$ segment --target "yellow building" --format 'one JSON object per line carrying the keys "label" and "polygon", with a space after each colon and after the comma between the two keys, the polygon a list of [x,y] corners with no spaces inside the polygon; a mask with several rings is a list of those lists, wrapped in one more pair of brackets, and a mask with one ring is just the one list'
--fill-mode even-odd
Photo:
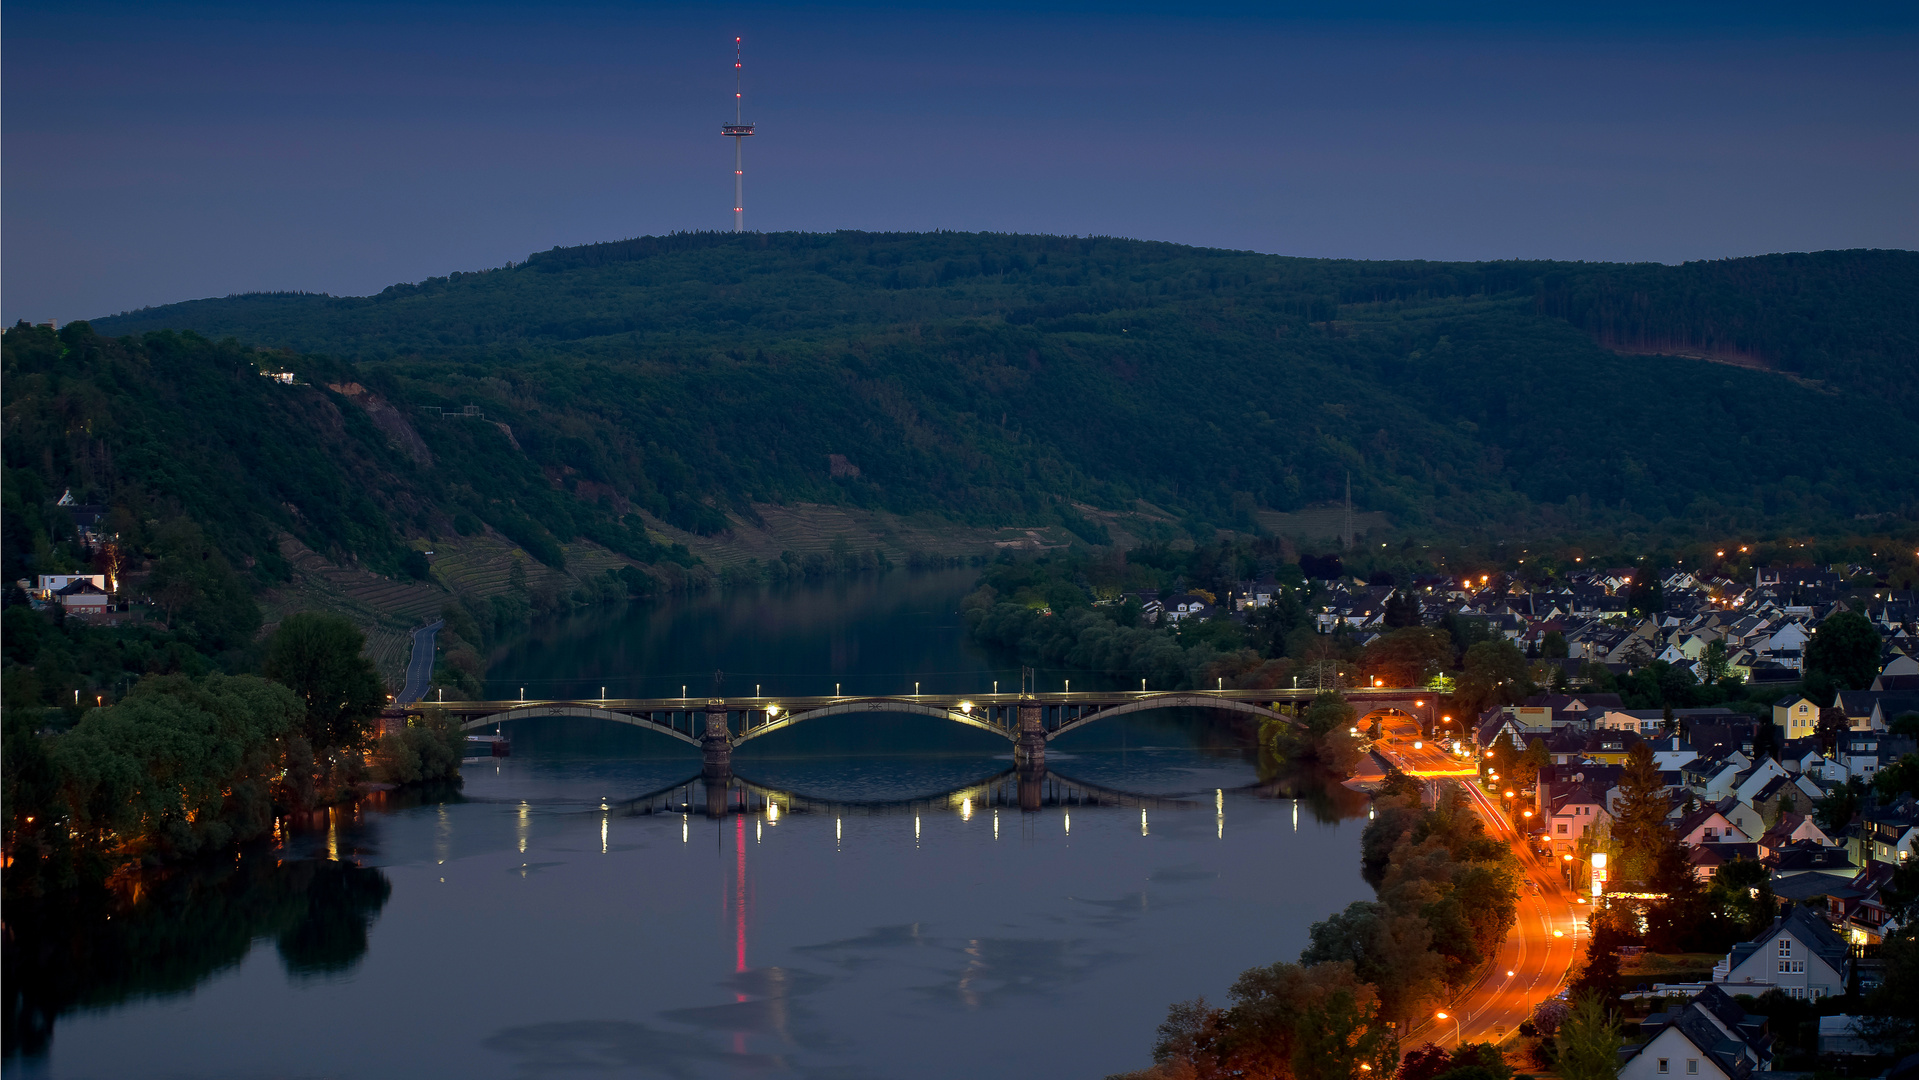
{"label": "yellow building", "polygon": [[1773,721],[1783,732],[1786,739],[1796,739],[1810,736],[1815,733],[1821,708],[1809,698],[1802,695],[1788,695],[1773,705]]}

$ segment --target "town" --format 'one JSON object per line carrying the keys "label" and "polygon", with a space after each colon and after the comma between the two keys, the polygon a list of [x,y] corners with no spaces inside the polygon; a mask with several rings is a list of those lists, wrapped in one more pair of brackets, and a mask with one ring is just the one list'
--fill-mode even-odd
{"label": "town", "polygon": [[[1402,595],[1417,602],[1422,624],[1475,618],[1525,652],[1532,681],[1552,689],[1484,709],[1458,730],[1428,721],[1423,733],[1476,760],[1480,785],[1541,862],[1591,915],[1592,935],[1571,989],[1599,992],[1622,1012],[1617,1075],[1638,1078],[1676,1074],[1733,1077],[1756,1071],[1869,1064],[1900,1041],[1890,995],[1910,980],[1909,945],[1883,955],[1885,939],[1919,915],[1919,877],[1911,863],[1919,838],[1919,656],[1913,591],[1874,586],[1868,567],[1844,565],[1824,568],[1759,568],[1743,581],[1670,569],[1574,571],[1546,589],[1494,588],[1490,577],[1424,582],[1411,591],[1323,582],[1314,607],[1317,630],[1353,635],[1361,686],[1379,681],[1365,666],[1366,650],[1390,635],[1389,611]],[[1547,1045],[1570,992],[1542,1003],[1517,1034],[1519,1045]],[[1265,586],[1247,581],[1236,598],[1249,611],[1271,601]],[[1638,709],[1627,698],[1661,691],[1665,705]],[[1552,1066],[1555,1054],[1534,1049],[1535,1065]]]}

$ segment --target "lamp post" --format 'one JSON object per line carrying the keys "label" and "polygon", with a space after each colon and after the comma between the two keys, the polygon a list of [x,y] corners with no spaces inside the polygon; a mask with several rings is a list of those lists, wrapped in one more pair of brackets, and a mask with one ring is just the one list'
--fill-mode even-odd
{"label": "lamp post", "polygon": [[1573,868],[1574,856],[1569,853],[1562,855],[1567,887],[1570,890],[1573,886]]}
{"label": "lamp post", "polygon": [[1463,1035],[1461,1034],[1460,1023],[1457,1016],[1449,1016],[1445,1011],[1436,1012],[1436,1018],[1442,1021],[1449,1018],[1454,1019],[1456,1032],[1456,1043],[1463,1046]]}

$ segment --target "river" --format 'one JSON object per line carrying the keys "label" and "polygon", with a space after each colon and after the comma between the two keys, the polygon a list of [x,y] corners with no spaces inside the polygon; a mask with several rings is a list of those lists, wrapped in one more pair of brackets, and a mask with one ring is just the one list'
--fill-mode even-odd
{"label": "river", "polygon": [[[1126,716],[1064,736],[1049,749],[1047,782],[1020,793],[1003,739],[927,717],[829,717],[742,746],[725,790],[706,792],[695,750],[656,734],[586,720],[510,723],[511,757],[470,761],[458,796],[369,803],[285,834],[276,848],[164,883],[115,924],[103,914],[75,913],[9,986],[10,1074],[68,1077],[653,1077],[1095,1077],[1148,1065],[1153,1032],[1171,1002],[1203,994],[1216,999],[1244,967],[1297,957],[1310,923],[1371,894],[1357,872],[1366,801],[1342,789],[1267,779],[1232,726],[1200,715]],[[1016,686],[1020,671],[966,641],[956,612],[972,570],[863,578],[775,591],[725,593],[589,613],[536,626],[492,658],[491,694],[646,696],[721,691],[770,694],[937,692]]]}

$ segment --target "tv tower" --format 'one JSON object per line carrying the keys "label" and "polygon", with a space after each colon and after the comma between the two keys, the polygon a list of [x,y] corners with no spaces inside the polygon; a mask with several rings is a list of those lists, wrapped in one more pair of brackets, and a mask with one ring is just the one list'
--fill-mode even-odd
{"label": "tv tower", "polygon": [[741,82],[741,38],[735,37],[736,51],[735,69],[736,79],[736,118],[734,123],[721,126],[723,136],[732,138],[735,142],[735,219],[734,232],[743,232],[743,172],[742,139],[754,134],[754,125],[743,122]]}

